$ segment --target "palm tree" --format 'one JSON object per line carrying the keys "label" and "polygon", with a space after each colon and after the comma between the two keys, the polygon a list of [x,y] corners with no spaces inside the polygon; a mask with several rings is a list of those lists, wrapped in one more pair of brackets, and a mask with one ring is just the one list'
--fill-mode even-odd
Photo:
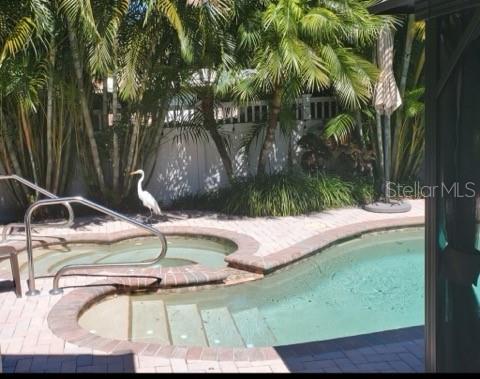
{"label": "palm tree", "polygon": [[[264,172],[280,116],[301,92],[332,87],[345,107],[359,107],[368,97],[375,70],[354,52],[354,45],[368,45],[383,21],[368,14],[365,7],[367,0],[237,0],[182,1],[177,0],[26,0],[21,2],[5,0],[0,5],[0,89],[2,100],[0,107],[0,158],[7,171],[33,177],[50,189],[62,190],[68,184],[69,162],[76,156],[70,144],[76,142],[78,154],[89,188],[105,198],[115,193],[122,198],[128,194],[132,182],[120,174],[141,165],[150,166],[150,176],[155,166],[152,159],[161,144],[163,121],[171,96],[190,92],[199,101],[200,129],[215,145],[228,178],[233,179],[233,170],[227,138],[221,133],[215,115],[216,104],[227,93],[233,92],[240,100],[264,96],[270,99],[270,112],[258,165],[258,173]],[[215,74],[213,80],[195,86],[187,80],[202,70]],[[108,93],[104,84],[103,95],[95,94],[95,83],[104,81],[113,76],[113,94]],[[101,96],[102,118],[97,129],[92,107]],[[244,68],[254,68],[252,77],[237,75]],[[113,126],[106,127],[109,113],[114,115]],[[105,174],[111,167],[112,175]]]}
{"label": "palm tree", "polygon": [[[34,137],[30,116],[36,109],[46,77],[43,61],[47,41],[52,30],[52,16],[47,1],[27,1],[19,3],[14,1],[3,1],[0,7],[0,129],[3,139],[1,148],[4,152],[2,162],[5,172],[15,173],[31,176],[35,182],[39,183],[39,168],[35,158],[38,152]],[[25,201],[23,189],[17,199],[21,204]]]}
{"label": "palm tree", "polygon": [[181,124],[180,131],[187,137],[192,137],[196,141],[203,141],[212,140],[220,157],[225,173],[230,183],[234,177],[234,172],[227,139],[220,131],[215,112],[218,104],[219,96],[225,96],[222,83],[236,63],[235,51],[236,45],[233,26],[235,13],[233,0],[218,0],[214,2],[189,2],[194,8],[190,11],[184,13],[184,21],[191,40],[193,57],[191,62],[184,67],[183,78],[179,98],[184,98],[189,106],[195,105],[195,115]]}
{"label": "palm tree", "polygon": [[305,0],[273,0],[261,2],[260,7],[240,27],[241,36],[240,41],[241,47],[252,55],[251,64],[255,70],[251,76],[237,85],[236,91],[240,101],[245,101],[261,94],[269,97],[269,116],[266,130],[258,161],[257,174],[265,173],[268,156],[273,146],[280,112],[285,105],[290,104],[304,91],[312,91],[332,88],[344,108],[358,108],[370,98],[372,87],[377,71],[373,65],[355,53],[353,46],[361,47],[372,43],[386,20],[381,17],[370,15],[367,9],[368,1],[348,0],[337,1],[323,0],[314,2]]}
{"label": "palm tree", "polygon": [[[103,170],[112,165],[112,191],[124,194],[124,189],[119,186],[120,171],[136,164],[145,150],[145,156],[152,151],[152,141],[158,141],[157,132],[151,138],[147,137],[153,128],[139,130],[140,124],[129,124],[124,142],[120,140],[118,103],[124,102],[131,113],[123,118],[128,121],[131,115],[142,122],[150,117],[157,119],[159,105],[169,93],[159,89],[163,70],[169,71],[169,62],[176,67],[180,65],[170,58],[162,59],[180,46],[184,58],[188,58],[188,43],[177,9],[177,1],[172,0],[28,0],[20,2],[11,0],[0,3],[0,84],[2,114],[0,127],[3,138],[0,144],[1,157],[6,171],[34,177],[36,181],[50,189],[62,189],[69,176],[60,174],[64,167],[60,159],[71,159],[69,144],[64,141],[74,136],[80,151],[81,166],[90,189],[103,196],[112,193]],[[95,129],[95,121],[92,116],[92,105],[95,98],[93,82],[114,75],[114,90],[111,111],[115,119],[112,142],[104,143],[105,128]],[[103,112],[104,119],[110,107],[108,94],[106,93]],[[126,151],[133,153],[126,153],[129,165],[121,163]],[[129,140],[132,131],[137,131],[138,138]],[[20,144],[15,144],[16,133],[21,136]],[[146,103],[153,104],[152,111],[146,109]],[[105,150],[107,145],[112,146],[111,153]],[[142,100],[146,91],[148,99]]]}
{"label": "palm tree", "polygon": [[395,112],[394,135],[392,149],[392,178],[398,182],[414,180],[419,173],[423,157],[424,147],[424,105],[423,101],[424,87],[422,82],[425,59],[425,23],[421,21],[416,22],[409,15],[399,35],[404,37],[404,43],[398,50],[397,76],[399,80],[399,90],[403,100],[402,106]]}
{"label": "palm tree", "polygon": [[[158,55],[159,42],[163,37],[165,29],[173,28],[177,34],[184,57],[188,58],[188,42],[174,1],[166,0],[110,0],[106,1],[92,0],[79,2],[75,0],[57,0],[59,11],[66,21],[68,36],[75,74],[78,84],[79,99],[84,123],[84,129],[88,142],[93,169],[98,187],[104,196],[113,197],[119,200],[128,194],[130,178],[125,181],[124,187],[120,188],[120,169],[130,170],[137,164],[139,151],[141,117],[135,110],[135,105],[141,103],[146,85],[145,80],[150,78],[146,69],[152,66],[148,63]],[[93,80],[99,78],[107,88],[105,80],[109,76],[114,76],[114,83],[112,111],[115,119],[111,135],[110,151],[100,153],[106,146],[98,144],[90,107]],[[131,105],[128,109],[132,111],[135,122],[128,126],[132,129],[131,141],[124,146],[123,153],[117,130],[119,119],[117,110],[120,98]],[[112,184],[110,189],[103,171],[107,167],[112,167]],[[103,124],[107,120],[108,107],[108,94],[104,93]]]}
{"label": "palm tree", "polygon": [[[420,171],[423,158],[424,148],[424,105],[423,101],[424,91],[422,81],[425,59],[425,22],[415,22],[414,17],[408,17],[398,31],[396,41],[395,75],[398,80],[400,93],[403,101],[402,105],[394,114],[392,149],[391,171],[393,180],[400,183],[414,181]],[[355,127],[355,121],[352,112],[345,112],[330,120],[324,133],[327,138],[331,137],[337,140],[345,141],[352,137]],[[367,125],[377,123],[376,128],[371,128],[373,146],[376,145],[377,152],[378,176],[383,175],[384,168],[382,127],[380,123],[364,110],[369,109],[364,107],[363,112],[366,116]],[[378,177],[378,183],[382,182],[382,178]]]}
{"label": "palm tree", "polygon": [[[3,136],[0,142],[1,163],[5,172],[13,173],[30,178],[40,185],[55,193],[62,192],[67,186],[73,156],[71,143],[72,139],[71,126],[75,121],[75,111],[69,108],[73,101],[67,106],[71,98],[67,92],[71,83],[68,79],[61,82],[58,79],[61,74],[70,79],[70,61],[65,58],[63,40],[53,2],[40,0],[23,2],[5,1],[0,4],[0,48],[2,52],[0,67],[0,104],[1,122],[0,129]],[[12,187],[20,205],[24,205],[31,199],[22,188]]]}

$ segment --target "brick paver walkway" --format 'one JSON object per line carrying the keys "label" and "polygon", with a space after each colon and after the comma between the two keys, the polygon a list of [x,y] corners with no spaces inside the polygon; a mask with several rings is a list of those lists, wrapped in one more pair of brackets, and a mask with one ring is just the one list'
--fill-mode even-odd
{"label": "brick paver walkway", "polygon": [[[421,329],[416,328],[332,341],[296,345],[276,348],[277,355],[259,360],[244,354],[233,360],[224,360],[218,357],[203,357],[197,360],[187,358],[182,347],[171,347],[170,360],[119,350],[112,356],[87,347],[80,347],[55,336],[48,326],[47,319],[48,313],[61,297],[48,295],[51,284],[51,278],[37,280],[37,287],[43,291],[40,296],[17,299],[6,277],[0,279],[0,346],[4,372],[183,372],[275,372],[298,371],[333,372],[343,371],[396,372],[414,372],[423,370],[423,344]],[[257,240],[259,244],[257,256],[268,256],[325,231],[345,225],[398,218],[399,215],[374,214],[353,208],[325,212],[299,217],[249,219],[245,218],[227,218],[216,215],[175,213],[169,220],[158,225],[174,225],[223,229],[244,234]],[[124,229],[125,225],[119,222],[102,222],[79,225],[77,231],[100,233],[111,233]],[[97,282],[99,278],[69,277],[61,280],[67,294],[76,287]],[[423,215],[423,201],[412,201],[412,210],[405,217],[418,217]],[[65,231],[49,231],[59,235]]]}
{"label": "brick paver walkway", "polygon": [[286,346],[276,348],[288,369],[293,372],[424,372],[424,348],[423,327],[412,327],[396,330],[344,338],[327,341]]}

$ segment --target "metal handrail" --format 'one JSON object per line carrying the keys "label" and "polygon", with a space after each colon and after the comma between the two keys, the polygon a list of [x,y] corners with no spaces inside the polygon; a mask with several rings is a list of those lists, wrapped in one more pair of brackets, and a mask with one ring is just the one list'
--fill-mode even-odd
{"label": "metal handrail", "polygon": [[34,265],[33,260],[31,228],[31,218],[34,211],[41,207],[66,203],[77,203],[124,221],[133,225],[151,232],[159,238],[162,244],[160,254],[152,260],[137,262],[114,263],[108,264],[90,264],[68,265],[61,268],[55,275],[53,282],[53,287],[49,294],[58,294],[64,291],[58,287],[59,281],[62,275],[69,271],[79,269],[98,269],[120,267],[144,267],[153,265],[157,263],[166,256],[167,248],[167,242],[164,236],[159,230],[111,210],[81,197],[65,197],[67,198],[48,199],[40,200],[31,205],[28,209],[25,215],[25,222],[27,246],[28,264],[29,276],[27,297],[37,295],[41,292],[35,289],[35,284]]}
{"label": "metal handrail", "polygon": [[[54,199],[58,199],[58,196],[17,175],[0,175],[0,180],[14,180],[40,193],[49,198]],[[74,213],[72,208],[69,203],[61,203],[59,204],[64,205],[68,212],[68,218],[65,222],[53,223],[39,224],[35,224],[31,227],[38,228],[44,228],[48,227],[65,228],[69,227],[73,225],[74,219]],[[12,229],[12,228],[26,226],[21,223],[11,223],[3,226],[2,237],[2,242],[6,241],[8,231]]]}

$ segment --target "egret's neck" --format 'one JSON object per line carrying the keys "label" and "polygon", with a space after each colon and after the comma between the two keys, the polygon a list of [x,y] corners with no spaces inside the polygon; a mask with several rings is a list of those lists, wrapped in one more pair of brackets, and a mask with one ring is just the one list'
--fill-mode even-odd
{"label": "egret's neck", "polygon": [[142,192],[143,192],[142,185],[144,178],[144,171],[143,173],[142,171],[141,176],[137,184],[137,188],[139,193]]}

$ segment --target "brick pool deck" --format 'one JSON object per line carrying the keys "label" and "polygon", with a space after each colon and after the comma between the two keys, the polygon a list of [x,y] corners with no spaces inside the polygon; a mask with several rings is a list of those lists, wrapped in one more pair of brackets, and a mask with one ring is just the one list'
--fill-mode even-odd
{"label": "brick pool deck", "polygon": [[[62,320],[66,319],[69,306],[73,318],[85,303],[73,301],[62,310],[61,306],[69,296],[74,298],[94,284],[127,281],[126,285],[135,287],[141,284],[139,279],[115,278],[115,272],[96,273],[101,277],[70,276],[63,278],[60,285],[66,289],[63,296],[51,296],[47,293],[52,284],[51,278],[37,278],[37,287],[42,291],[40,296],[17,298],[12,290],[8,272],[0,272],[0,347],[4,372],[286,372],[310,371],[321,372],[423,372],[423,328],[419,327],[336,340],[260,349],[234,349],[190,348],[170,346],[148,346],[126,342],[117,343],[110,349],[103,349],[91,341],[94,337],[86,335],[76,340],[62,335]],[[422,224],[424,210],[423,200],[411,201],[412,210],[405,214],[374,214],[355,208],[336,210],[298,217],[272,218],[231,218],[220,215],[197,213],[173,213],[165,220],[156,225],[160,230],[175,234],[204,234],[231,239],[237,244],[239,250],[227,258],[231,267],[211,272],[198,265],[180,269],[164,269],[156,272],[142,271],[142,274],[160,276],[165,287],[181,285],[231,283],[260,278],[265,274],[311,254],[320,248],[328,246],[338,239],[349,238],[367,231]],[[42,235],[80,241],[86,238],[114,240],[132,229],[123,223],[103,220],[87,220],[76,225],[74,238],[71,230],[42,230]],[[105,275],[113,273],[113,278]]]}

